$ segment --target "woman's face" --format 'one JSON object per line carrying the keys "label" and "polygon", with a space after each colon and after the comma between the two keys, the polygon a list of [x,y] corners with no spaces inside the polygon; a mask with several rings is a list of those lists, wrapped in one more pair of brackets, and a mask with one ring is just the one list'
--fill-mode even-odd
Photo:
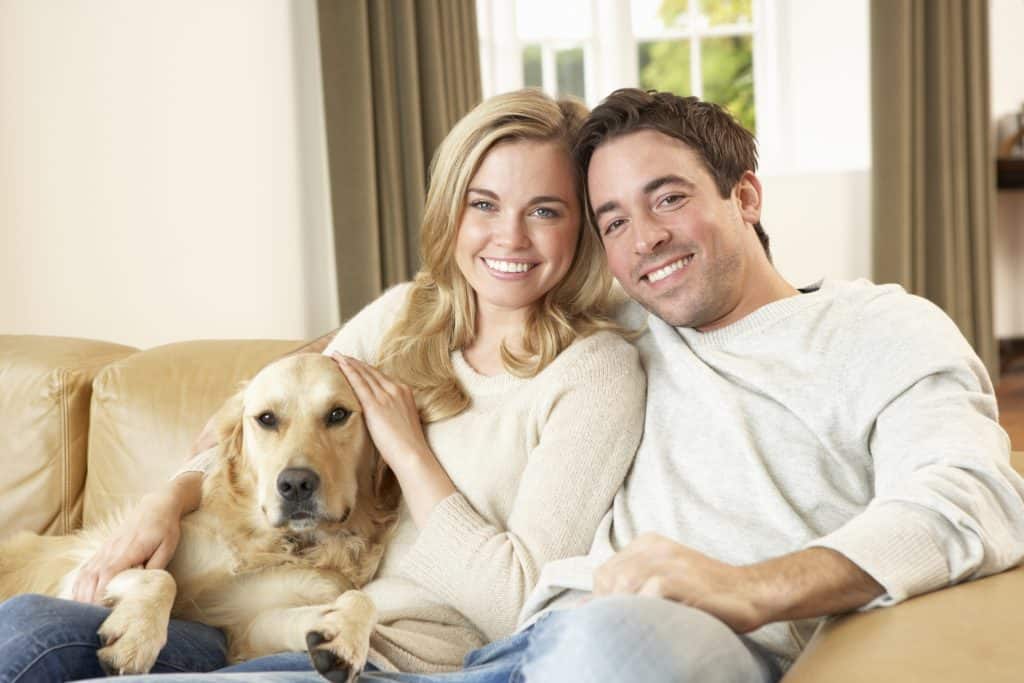
{"label": "woman's face", "polygon": [[476,294],[479,315],[523,314],[566,275],[573,260],[580,229],[580,206],[575,192],[571,161],[563,146],[555,142],[518,140],[500,143],[489,150],[469,184],[455,246],[456,264]]}

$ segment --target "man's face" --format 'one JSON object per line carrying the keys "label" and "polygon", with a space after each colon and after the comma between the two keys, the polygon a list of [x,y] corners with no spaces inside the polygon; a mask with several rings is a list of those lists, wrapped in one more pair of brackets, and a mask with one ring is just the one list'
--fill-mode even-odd
{"label": "man's face", "polygon": [[741,303],[746,297],[751,241],[757,239],[750,225],[759,219],[759,185],[753,208],[748,190],[751,182],[746,174],[725,200],[720,196],[713,179],[698,155],[682,141],[652,130],[643,130],[616,137],[600,145],[593,154],[588,173],[588,191],[611,271],[629,295],[669,324],[706,330],[724,326],[743,316]]}

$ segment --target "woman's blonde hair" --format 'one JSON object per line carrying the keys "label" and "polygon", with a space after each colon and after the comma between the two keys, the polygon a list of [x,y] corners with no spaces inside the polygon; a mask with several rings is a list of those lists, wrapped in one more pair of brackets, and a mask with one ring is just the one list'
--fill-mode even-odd
{"label": "woman's blonde hair", "polygon": [[[588,112],[584,104],[571,100],[556,101],[537,90],[525,89],[488,98],[459,121],[441,143],[430,165],[430,182],[421,229],[421,269],[416,275],[404,311],[382,341],[378,365],[391,377],[412,387],[424,422],[432,422],[457,414],[468,406],[469,399],[455,377],[450,353],[467,347],[474,341],[476,308],[475,295],[456,264],[455,244],[470,182],[488,152],[498,143],[519,140],[560,143],[569,156],[575,136]],[[566,276],[536,303],[529,315],[524,332],[522,354],[514,354],[504,344],[501,350],[504,366],[510,373],[524,378],[536,375],[575,339],[603,329],[620,330],[611,319],[611,280],[604,266],[598,236],[584,227],[583,179],[574,167],[574,184],[581,224],[573,260]]]}

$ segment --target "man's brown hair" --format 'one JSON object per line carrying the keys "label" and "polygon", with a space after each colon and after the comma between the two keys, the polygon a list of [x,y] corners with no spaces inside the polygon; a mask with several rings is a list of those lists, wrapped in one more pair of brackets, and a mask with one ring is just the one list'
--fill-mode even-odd
{"label": "man's brown hair", "polygon": [[[702,161],[713,179],[722,199],[729,197],[733,188],[746,171],[756,172],[758,160],[755,137],[721,106],[692,97],[681,97],[670,93],[626,88],[616,90],[594,109],[577,134],[572,156],[586,179],[593,152],[602,144],[613,138],[640,130],[653,130],[679,140],[692,149]],[[771,260],[768,237],[759,222],[753,226],[767,256]],[[592,225],[594,217],[588,200],[587,212]]]}

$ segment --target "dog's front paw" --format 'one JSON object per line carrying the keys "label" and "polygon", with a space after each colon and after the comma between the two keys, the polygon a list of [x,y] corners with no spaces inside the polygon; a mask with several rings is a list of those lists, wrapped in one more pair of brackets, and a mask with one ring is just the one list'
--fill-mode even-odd
{"label": "dog's front paw", "polygon": [[103,646],[97,653],[100,665],[108,675],[147,674],[153,666],[167,639],[167,625],[158,623],[150,615],[118,605],[98,629],[98,635]]}
{"label": "dog's front paw", "polygon": [[369,648],[369,638],[376,621],[376,609],[368,597],[359,591],[348,591],[338,598],[322,618],[316,628],[306,634],[307,649],[315,669],[323,676],[334,683],[352,683],[364,668]]}

